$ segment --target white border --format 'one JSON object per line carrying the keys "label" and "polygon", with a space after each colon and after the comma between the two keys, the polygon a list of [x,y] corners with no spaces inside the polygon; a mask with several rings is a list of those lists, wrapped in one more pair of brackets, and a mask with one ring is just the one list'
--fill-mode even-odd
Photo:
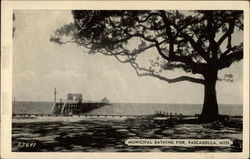
{"label": "white border", "polygon": [[[215,158],[225,158],[229,159],[248,158],[249,152],[249,24],[249,2],[245,1],[189,1],[110,1],[64,1],[2,1],[1,16],[1,54],[2,52],[1,61],[1,158],[103,158],[119,158],[123,159],[128,158],[164,158],[208,158],[206,159]],[[12,74],[12,11],[15,9],[60,9],[64,10],[77,9],[174,9],[183,10],[211,9],[244,10],[244,61],[243,90],[244,94],[243,101],[244,102],[243,109],[243,152],[233,153],[211,153],[213,152],[205,153],[169,153],[165,152],[157,153],[111,153],[77,153],[73,152],[69,153],[65,152],[56,152],[52,153],[40,152],[29,153],[23,152],[11,152],[11,120]]]}

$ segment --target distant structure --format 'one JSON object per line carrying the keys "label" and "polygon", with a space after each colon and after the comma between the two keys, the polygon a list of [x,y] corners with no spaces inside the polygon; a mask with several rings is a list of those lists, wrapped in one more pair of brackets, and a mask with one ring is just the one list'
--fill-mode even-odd
{"label": "distant structure", "polygon": [[83,97],[81,93],[68,93],[67,95],[67,99],[63,101],[63,100],[60,99],[60,102],[56,102],[56,88],[54,91],[55,99],[55,103],[53,107],[50,112],[51,114],[68,115],[79,114],[84,113],[93,109],[95,109],[105,105],[109,105],[109,101],[106,97],[101,100],[102,101],[97,102],[85,101],[83,103]]}
{"label": "distant structure", "polygon": [[101,101],[101,102],[106,103],[110,103],[110,102],[105,96]]}
{"label": "distant structure", "polygon": [[54,101],[56,104],[56,97],[57,91],[56,93],[56,88],[54,88]]}
{"label": "distant structure", "polygon": [[67,100],[71,102],[83,103],[82,102],[83,99],[82,94],[78,93],[79,94],[75,94],[69,93],[67,96]]}

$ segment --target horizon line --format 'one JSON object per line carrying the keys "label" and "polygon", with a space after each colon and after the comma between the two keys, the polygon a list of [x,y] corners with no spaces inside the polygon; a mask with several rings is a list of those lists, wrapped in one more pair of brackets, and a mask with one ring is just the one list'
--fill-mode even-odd
{"label": "horizon line", "polygon": [[[199,105],[197,104],[201,105],[200,104],[202,105],[204,103],[175,103],[159,102],[138,102],[140,101],[136,102],[137,101],[133,102],[125,102],[121,101],[123,102],[110,102],[111,104],[113,103],[126,104],[124,103],[129,104],[195,104]],[[54,101],[32,101],[34,100],[30,101],[25,101],[15,100],[15,102],[47,102],[54,103]],[[234,105],[243,105],[243,103],[218,103],[218,105],[222,104],[227,105],[233,104]],[[100,101],[93,101],[96,102],[102,102]],[[14,100],[11,101],[14,102]],[[91,101],[90,99],[89,101]],[[57,102],[59,102],[58,100]]]}

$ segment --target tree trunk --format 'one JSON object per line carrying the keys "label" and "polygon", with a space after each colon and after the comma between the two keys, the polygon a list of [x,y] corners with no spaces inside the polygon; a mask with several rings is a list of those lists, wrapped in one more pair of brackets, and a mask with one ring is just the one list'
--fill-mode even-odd
{"label": "tree trunk", "polygon": [[213,121],[218,120],[219,115],[218,112],[218,106],[216,92],[216,87],[217,75],[218,71],[213,71],[204,76],[205,81],[204,86],[204,102],[202,112],[201,114],[201,118],[200,118],[202,122],[209,122]]}

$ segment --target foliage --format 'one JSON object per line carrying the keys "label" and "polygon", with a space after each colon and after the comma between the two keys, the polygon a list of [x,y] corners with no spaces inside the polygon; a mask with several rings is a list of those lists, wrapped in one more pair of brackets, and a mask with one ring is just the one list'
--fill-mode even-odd
{"label": "foliage", "polygon": [[[233,11],[220,10],[205,11],[201,10],[197,11],[184,11],[172,10],[168,11],[160,10],[114,10],[110,11],[106,10],[76,10],[72,12],[75,23],[67,24],[57,30],[50,40],[60,44],[72,42],[89,49],[91,54],[100,53],[117,58],[122,63],[129,63],[135,70],[139,76],[152,76],[170,83],[182,81],[188,81],[203,84],[209,74],[214,70],[217,77],[217,71],[230,66],[234,62],[243,59],[243,44],[233,44],[232,41],[235,32],[243,31],[243,11]],[[180,69],[188,73],[199,74],[204,78],[195,78],[191,76],[182,76],[177,78],[171,79],[161,75],[162,70],[173,70]],[[147,68],[139,66],[137,59],[140,55],[146,52],[146,50],[152,50],[156,52],[156,58],[151,60],[151,67]],[[132,49],[130,43],[138,44]],[[160,67],[157,71],[156,67]],[[158,54],[161,58],[157,57]],[[65,41],[69,37],[71,38]]]}

